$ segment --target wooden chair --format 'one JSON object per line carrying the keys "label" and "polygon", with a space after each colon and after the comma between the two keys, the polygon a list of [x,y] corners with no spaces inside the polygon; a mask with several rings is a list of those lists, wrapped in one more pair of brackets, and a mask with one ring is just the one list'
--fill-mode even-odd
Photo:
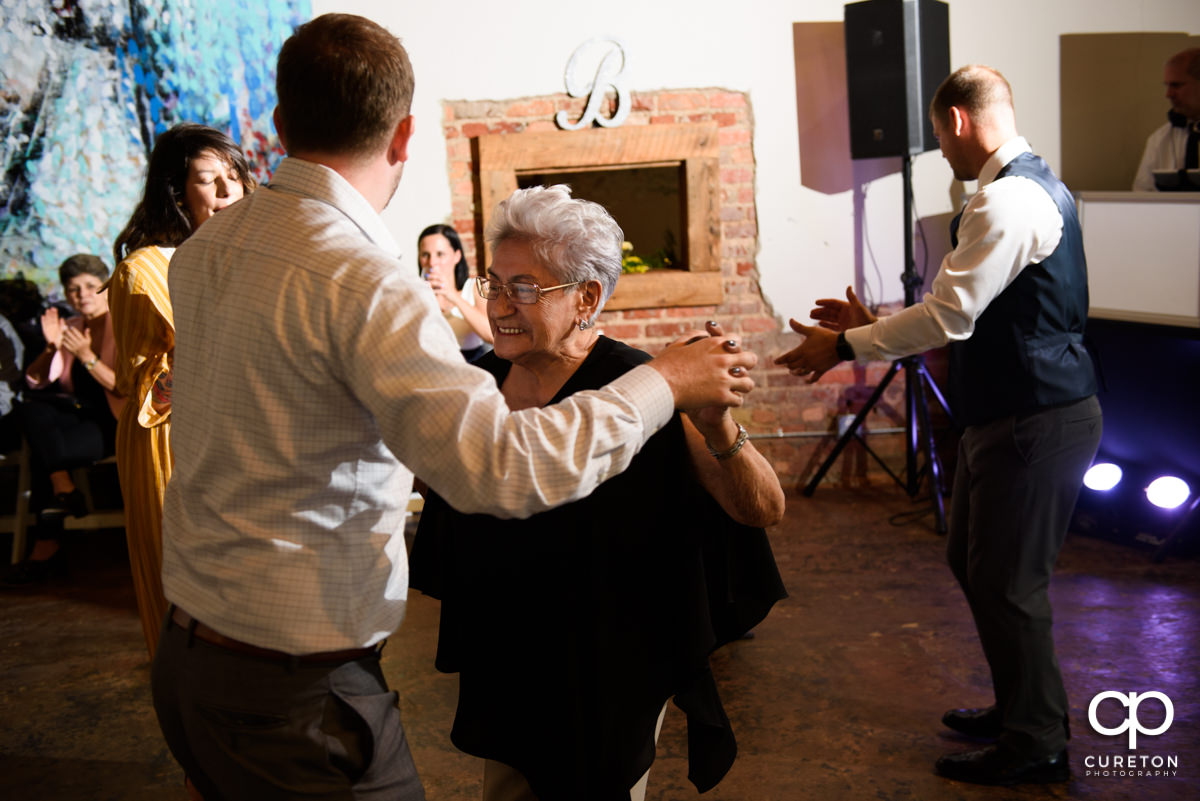
{"label": "wooden chair", "polygon": [[[0,468],[13,466],[17,471],[17,488],[13,514],[0,516],[0,533],[11,533],[13,537],[10,560],[12,564],[17,564],[25,558],[28,545],[28,528],[37,522],[36,515],[30,511],[31,490],[30,451],[28,443],[22,438],[21,450],[0,455]],[[93,530],[123,527],[125,522],[123,506],[110,509],[97,509],[91,488],[91,472],[99,467],[116,464],[115,457],[110,456],[90,466],[72,470],[72,477],[76,485],[86,498],[89,514],[83,518],[66,517],[63,521],[63,530]]]}
{"label": "wooden chair", "polygon": [[0,467],[14,467],[17,471],[17,488],[14,509],[12,515],[0,516],[0,532],[12,533],[13,537],[10,562],[15,565],[24,559],[27,543],[27,534],[28,526],[36,522],[36,517],[30,512],[31,482],[29,463],[30,459],[30,450],[28,444],[22,436],[20,449],[0,456]]}

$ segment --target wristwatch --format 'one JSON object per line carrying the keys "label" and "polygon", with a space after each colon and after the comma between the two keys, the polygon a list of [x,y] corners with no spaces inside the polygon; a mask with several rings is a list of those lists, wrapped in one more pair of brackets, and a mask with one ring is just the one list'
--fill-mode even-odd
{"label": "wristwatch", "polygon": [[843,361],[852,361],[856,358],[853,348],[848,342],[844,331],[838,334],[836,341],[836,353],[839,359]]}

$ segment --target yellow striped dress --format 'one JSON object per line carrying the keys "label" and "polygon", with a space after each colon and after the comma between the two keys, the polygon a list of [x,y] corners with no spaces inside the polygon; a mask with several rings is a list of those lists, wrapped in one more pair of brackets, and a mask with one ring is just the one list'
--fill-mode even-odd
{"label": "yellow striped dress", "polygon": [[169,259],[174,249],[150,246],[132,252],[116,267],[108,291],[116,348],[116,384],[119,392],[128,399],[117,423],[116,454],[125,511],[127,541],[138,608],[147,645],[152,658],[167,605],[162,588],[162,514],[163,494],[174,465],[170,447],[170,409],[160,413],[152,407],[151,388],[158,377],[169,370],[174,348],[174,326],[167,281]]}

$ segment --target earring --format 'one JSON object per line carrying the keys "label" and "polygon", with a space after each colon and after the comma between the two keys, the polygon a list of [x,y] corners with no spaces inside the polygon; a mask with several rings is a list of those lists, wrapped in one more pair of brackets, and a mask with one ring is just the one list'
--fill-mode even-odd
{"label": "earring", "polygon": [[588,321],[584,320],[579,320],[578,326],[580,331],[584,331],[588,329],[591,325]]}

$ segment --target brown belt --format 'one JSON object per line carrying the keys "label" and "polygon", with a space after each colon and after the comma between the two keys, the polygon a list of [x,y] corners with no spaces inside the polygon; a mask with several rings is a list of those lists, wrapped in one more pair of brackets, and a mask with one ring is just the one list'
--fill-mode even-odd
{"label": "brown belt", "polygon": [[298,655],[252,645],[223,635],[195,619],[185,611],[178,607],[174,607],[171,616],[172,622],[190,632],[191,636],[206,643],[231,651],[274,661],[307,663],[322,662],[347,662],[378,653],[382,649],[383,642],[375,646]]}

